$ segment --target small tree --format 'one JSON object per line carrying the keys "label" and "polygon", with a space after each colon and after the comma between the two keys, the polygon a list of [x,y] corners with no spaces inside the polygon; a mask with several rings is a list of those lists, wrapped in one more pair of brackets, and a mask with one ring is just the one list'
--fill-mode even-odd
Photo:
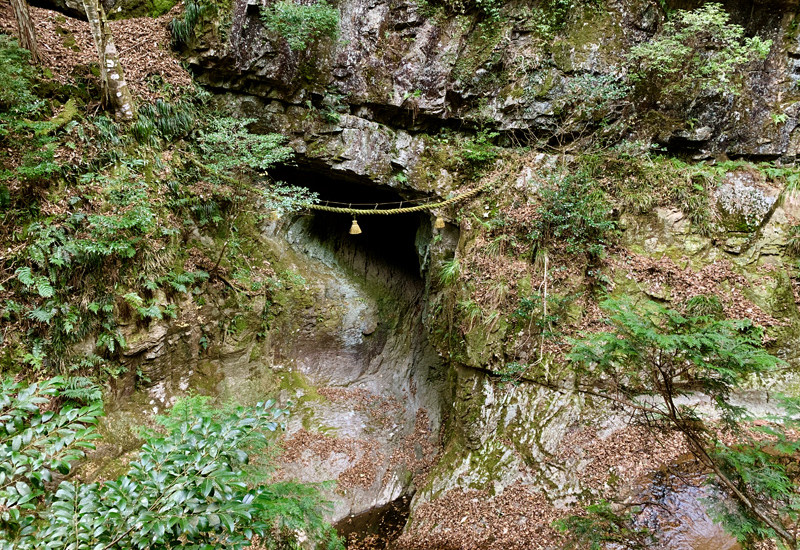
{"label": "small tree", "polygon": [[771,41],[755,37],[745,38],[743,27],[730,23],[728,14],[719,3],[708,3],[693,11],[677,10],[664,25],[660,33],[650,41],[641,44],[633,48],[628,57],[630,64],[630,79],[653,105],[659,101],[674,107],[695,102],[704,92],[737,93],[741,88],[743,81],[739,75],[747,64],[766,57],[771,47]]}
{"label": "small tree", "polygon": [[135,108],[131,92],[127,84],[117,50],[109,27],[104,9],[99,0],[82,0],[84,9],[88,20],[99,58],[101,86],[103,104],[112,110],[116,118],[122,120],[133,120],[135,113]]}
{"label": "small tree", "polygon": [[559,251],[568,255],[585,255],[590,267],[596,264],[615,235],[616,222],[612,218],[612,209],[606,195],[585,171],[572,174],[555,174],[540,190],[541,202],[538,207],[529,236],[532,242],[532,261],[536,262],[537,256],[546,255],[552,251]]}
{"label": "small tree", "polygon": [[[250,451],[262,450],[267,442],[266,433],[276,430],[285,412],[269,402],[224,413],[204,407],[194,407],[190,413],[164,422],[164,433],[152,433],[125,475],[115,480],[89,484],[57,477],[69,471],[70,463],[84,456],[97,436],[94,426],[102,408],[99,400],[82,407],[69,404],[69,385],[61,378],[27,386],[8,380],[3,381],[0,402],[0,549],[147,549],[189,547],[193,548],[238,549],[249,547],[255,534],[270,548],[293,541],[301,535],[327,544],[330,549],[339,545],[337,537],[322,517],[326,507],[314,486],[295,483],[265,483],[249,471]],[[85,390],[76,395],[96,398]]]}
{"label": "small tree", "polygon": [[[589,335],[575,342],[569,357],[581,381],[582,390],[623,403],[654,421],[664,421],[684,434],[693,454],[713,472],[715,481],[734,498],[739,506],[724,510],[728,526],[741,540],[777,537],[789,548],[798,549],[800,506],[797,473],[787,469],[785,463],[800,452],[800,443],[787,436],[780,427],[772,427],[767,441],[749,436],[742,431],[739,423],[747,418],[746,411],[730,402],[731,393],[752,375],[770,371],[780,364],[780,360],[765,351],[762,344],[763,331],[748,320],[720,320],[718,302],[698,297],[688,303],[685,311],[681,312],[647,301],[636,303],[626,300],[607,300],[601,305],[609,314],[610,331]],[[740,436],[738,445],[730,446],[722,442],[693,407],[679,403],[679,397],[697,393],[708,395],[721,417],[724,428]]]}

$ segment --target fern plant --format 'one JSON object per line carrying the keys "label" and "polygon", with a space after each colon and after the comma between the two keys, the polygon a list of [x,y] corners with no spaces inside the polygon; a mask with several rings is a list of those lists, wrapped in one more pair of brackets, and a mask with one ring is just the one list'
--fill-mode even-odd
{"label": "fern plant", "polygon": [[173,45],[177,47],[188,45],[194,37],[196,27],[203,15],[210,10],[206,4],[196,0],[188,0],[185,2],[183,14],[178,18],[173,19],[169,24]]}
{"label": "fern plant", "polygon": [[189,133],[194,125],[195,115],[193,106],[186,102],[180,101],[172,103],[159,99],[154,103],[140,106],[137,113],[137,119],[131,127],[131,131],[137,142],[144,145],[157,146],[161,139],[172,141]]}
{"label": "fern plant", "polygon": [[461,266],[459,260],[455,257],[451,259],[443,262],[439,275],[439,279],[442,285],[447,286],[451,286],[457,281],[461,274]]}

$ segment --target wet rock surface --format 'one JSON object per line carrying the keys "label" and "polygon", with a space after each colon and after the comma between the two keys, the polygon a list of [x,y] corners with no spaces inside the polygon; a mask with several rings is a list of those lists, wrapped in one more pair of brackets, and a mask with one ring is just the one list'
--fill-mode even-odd
{"label": "wet rock surface", "polygon": [[636,501],[645,503],[635,520],[636,525],[645,527],[655,534],[659,547],[665,550],[741,550],[741,546],[732,535],[726,532],[721,525],[710,517],[706,503],[715,493],[713,487],[709,486],[707,477],[689,462],[683,462],[665,467],[655,473],[643,487],[643,491],[634,497]]}
{"label": "wet rock surface", "polygon": [[[123,468],[138,447],[138,428],[191,391],[245,404],[274,397],[291,412],[281,443],[276,478],[311,482],[336,481],[326,496],[335,504],[331,521],[341,521],[411,496],[439,453],[443,375],[440,360],[427,341],[421,315],[423,284],[415,240],[420,218],[409,219],[376,242],[353,241],[344,228],[331,228],[331,220],[300,216],[266,228],[262,244],[278,257],[293,288],[279,308],[266,337],[258,337],[258,316],[242,316],[211,350],[203,350],[199,339],[212,334],[219,317],[235,319],[244,313],[216,302],[198,310],[185,306],[176,320],[126,328],[131,344],[125,355],[130,371],[146,379],[136,385],[120,380],[118,399],[102,428],[105,438],[94,458],[97,465],[83,471],[86,478],[101,479]],[[381,233],[380,226],[364,224],[374,239]],[[257,298],[249,307],[259,312]]]}

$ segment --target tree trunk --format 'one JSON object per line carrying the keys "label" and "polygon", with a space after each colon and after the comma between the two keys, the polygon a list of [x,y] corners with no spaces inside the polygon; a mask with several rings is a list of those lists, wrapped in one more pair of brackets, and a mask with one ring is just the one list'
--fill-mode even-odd
{"label": "tree trunk", "polygon": [[101,85],[104,106],[112,109],[117,119],[122,120],[131,120],[134,116],[134,105],[131,93],[126,82],[123,69],[119,61],[118,53],[102,6],[98,0],[83,0],[83,4],[97,50],[99,56]]}
{"label": "tree trunk", "polygon": [[32,63],[39,63],[40,59],[34,24],[31,18],[26,0],[11,0],[12,5],[19,33],[19,40],[20,46],[30,51]]}

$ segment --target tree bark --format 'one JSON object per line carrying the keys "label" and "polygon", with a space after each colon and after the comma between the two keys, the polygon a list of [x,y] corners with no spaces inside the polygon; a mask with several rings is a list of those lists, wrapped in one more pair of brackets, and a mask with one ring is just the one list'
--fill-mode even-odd
{"label": "tree bark", "polygon": [[103,8],[98,0],[83,0],[83,4],[97,50],[100,63],[101,88],[104,106],[111,109],[118,120],[131,120],[134,116],[134,105],[132,95],[124,77],[124,73]]}
{"label": "tree bark", "polygon": [[20,46],[30,51],[31,56],[30,59],[32,63],[39,63],[40,59],[34,24],[31,18],[27,2],[26,0],[11,0],[18,29]]}

